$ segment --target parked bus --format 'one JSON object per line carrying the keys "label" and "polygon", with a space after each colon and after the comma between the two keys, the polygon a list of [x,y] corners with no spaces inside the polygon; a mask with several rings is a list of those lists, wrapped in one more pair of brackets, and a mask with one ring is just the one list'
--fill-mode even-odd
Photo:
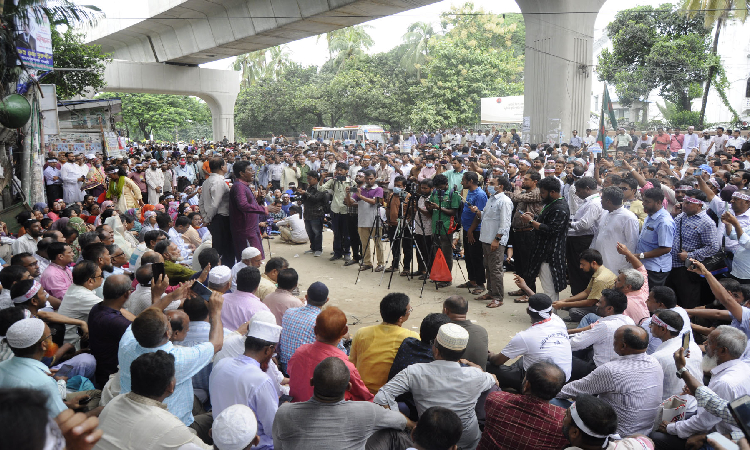
{"label": "parked bus", "polygon": [[335,141],[339,141],[347,145],[356,144],[358,140],[361,144],[365,141],[376,141],[382,144],[386,143],[388,140],[386,132],[380,126],[370,125],[355,125],[337,128],[319,127],[313,128],[312,139],[324,143],[329,144]]}

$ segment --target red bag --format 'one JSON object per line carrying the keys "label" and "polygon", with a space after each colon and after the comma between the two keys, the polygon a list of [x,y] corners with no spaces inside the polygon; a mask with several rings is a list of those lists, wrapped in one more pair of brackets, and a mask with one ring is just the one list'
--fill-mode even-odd
{"label": "red bag", "polygon": [[106,192],[104,192],[100,194],[100,195],[97,199],[97,203],[101,204],[102,203],[106,200]]}
{"label": "red bag", "polygon": [[443,253],[441,249],[438,249],[435,256],[430,274],[430,279],[434,281],[443,282],[452,282],[452,276],[451,272],[448,267],[446,260]]}

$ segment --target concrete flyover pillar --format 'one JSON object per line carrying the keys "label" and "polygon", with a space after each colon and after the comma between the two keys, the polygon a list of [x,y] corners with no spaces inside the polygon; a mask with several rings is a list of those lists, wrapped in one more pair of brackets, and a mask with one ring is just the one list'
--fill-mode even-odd
{"label": "concrete flyover pillar", "polygon": [[549,142],[558,143],[558,134],[562,132],[562,142],[568,142],[572,130],[578,130],[582,136],[589,123],[592,76],[594,23],[598,12],[606,0],[516,0],[524,16],[526,36],[524,79],[524,123],[521,131],[524,142],[539,143]]}
{"label": "concrete flyover pillar", "polygon": [[212,112],[213,140],[217,141],[226,136],[230,142],[234,140],[234,107],[240,88],[240,73],[232,70],[220,70],[156,63],[134,62],[114,59],[106,68],[104,77],[107,85],[104,91],[115,92],[182,95],[197,96],[206,102]]}

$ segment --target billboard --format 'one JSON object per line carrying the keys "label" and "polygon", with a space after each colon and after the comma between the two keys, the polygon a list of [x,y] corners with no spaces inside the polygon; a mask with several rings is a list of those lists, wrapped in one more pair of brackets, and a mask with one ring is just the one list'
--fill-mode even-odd
{"label": "billboard", "polygon": [[509,96],[507,97],[499,97],[481,98],[481,123],[519,123],[523,122],[524,96]]}
{"label": "billboard", "polygon": [[18,18],[15,23],[16,27],[15,44],[20,58],[28,69],[45,71],[52,70],[53,66],[53,55],[50,24],[48,18],[45,16],[37,18],[31,10],[27,10],[27,18]]}

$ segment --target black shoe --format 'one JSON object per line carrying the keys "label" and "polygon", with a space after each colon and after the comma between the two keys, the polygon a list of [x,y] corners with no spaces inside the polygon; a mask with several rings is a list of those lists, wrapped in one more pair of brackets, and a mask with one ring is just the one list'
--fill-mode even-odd
{"label": "black shoe", "polygon": [[339,255],[335,255],[328,259],[331,261],[340,260],[338,259],[343,259],[343,256]]}
{"label": "black shoe", "polygon": [[345,262],[344,265],[345,266],[349,266],[354,265],[359,263],[360,262],[354,259],[352,259],[350,260]]}

